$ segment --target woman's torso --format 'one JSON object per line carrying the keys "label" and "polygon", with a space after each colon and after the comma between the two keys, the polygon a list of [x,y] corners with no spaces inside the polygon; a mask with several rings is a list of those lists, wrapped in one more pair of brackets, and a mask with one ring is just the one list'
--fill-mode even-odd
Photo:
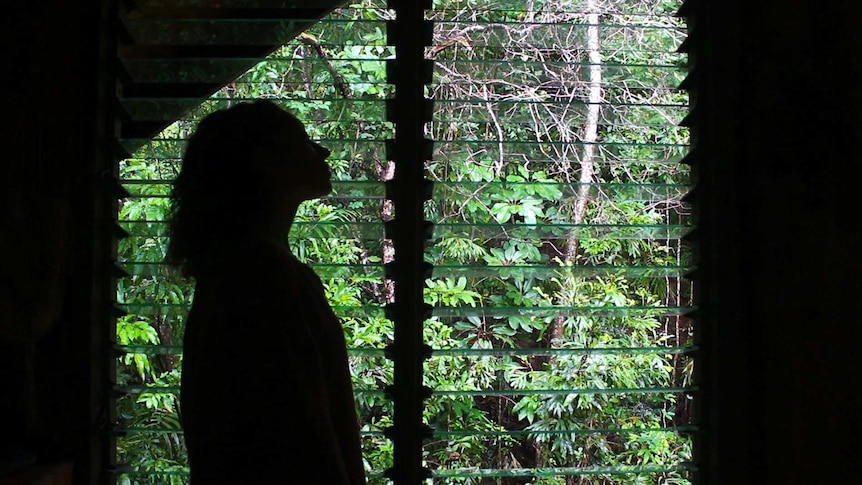
{"label": "woman's torso", "polygon": [[[310,269],[285,253],[265,247],[260,252],[233,259],[244,263],[225,263],[217,271],[198,277],[194,303],[186,324],[181,403],[193,473],[206,468],[221,476],[245,468],[256,468],[263,474],[259,479],[272,480],[274,472],[283,475],[294,464],[305,470],[321,468],[322,477],[309,483],[365,483],[357,477],[358,437],[344,338],[340,325],[326,302],[320,282]],[[335,436],[335,444],[318,436],[329,431]],[[353,479],[346,481],[344,469],[349,469]],[[320,408],[308,411],[309,400]],[[310,419],[309,412],[319,413]]]}

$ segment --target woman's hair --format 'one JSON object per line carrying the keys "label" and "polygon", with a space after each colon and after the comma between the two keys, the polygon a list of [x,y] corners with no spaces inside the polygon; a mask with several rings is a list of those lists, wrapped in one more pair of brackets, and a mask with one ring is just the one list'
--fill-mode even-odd
{"label": "woman's hair", "polygon": [[293,120],[293,116],[271,101],[258,101],[251,103],[244,103],[212,113],[202,119],[187,144],[181,169],[173,185],[170,218],[168,229],[170,240],[165,261],[181,268],[185,275],[195,276],[215,258],[220,247],[227,247],[244,239],[273,220],[275,208],[267,202],[268,194],[264,193],[263,170],[265,150],[274,148],[277,143],[284,143],[284,132]]}

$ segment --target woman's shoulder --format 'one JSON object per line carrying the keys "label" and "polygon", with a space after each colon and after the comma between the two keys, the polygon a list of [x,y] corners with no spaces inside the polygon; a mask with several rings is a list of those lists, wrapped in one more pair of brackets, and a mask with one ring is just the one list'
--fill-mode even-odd
{"label": "woman's shoulder", "polygon": [[277,242],[269,240],[257,240],[255,241],[250,241],[242,247],[238,260],[243,262],[245,266],[257,269],[262,268],[273,270],[280,269],[293,271],[299,263],[286,246]]}

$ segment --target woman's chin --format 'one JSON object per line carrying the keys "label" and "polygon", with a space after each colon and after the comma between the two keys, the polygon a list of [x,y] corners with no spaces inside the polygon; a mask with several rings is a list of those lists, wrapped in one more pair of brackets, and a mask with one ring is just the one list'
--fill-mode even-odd
{"label": "woman's chin", "polygon": [[326,182],[314,187],[310,187],[305,196],[303,200],[310,200],[324,197],[331,193],[333,188],[330,181],[326,181]]}
{"label": "woman's chin", "polygon": [[331,180],[327,179],[325,183],[322,186],[321,194],[318,196],[321,197],[326,196],[332,192],[333,188]]}

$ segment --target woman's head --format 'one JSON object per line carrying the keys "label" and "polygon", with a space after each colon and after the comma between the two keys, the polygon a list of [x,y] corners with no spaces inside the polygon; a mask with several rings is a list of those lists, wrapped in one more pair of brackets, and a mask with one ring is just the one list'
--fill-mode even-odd
{"label": "woman's head", "polygon": [[166,260],[181,267],[194,276],[200,267],[218,246],[287,229],[298,205],[305,200],[322,196],[331,190],[329,169],[325,161],[330,152],[309,139],[301,122],[288,112],[268,100],[237,105],[211,114],[204,118],[188,141],[182,167],[173,186],[170,231],[171,240]]}

